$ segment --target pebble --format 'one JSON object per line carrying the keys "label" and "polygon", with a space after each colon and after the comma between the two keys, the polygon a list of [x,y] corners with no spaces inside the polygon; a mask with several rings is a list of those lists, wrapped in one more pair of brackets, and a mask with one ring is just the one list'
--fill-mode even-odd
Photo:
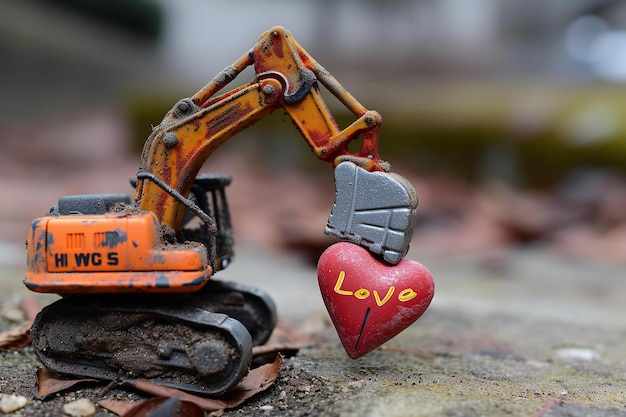
{"label": "pebble", "polygon": [[363,380],[359,380],[355,381],[349,381],[347,385],[352,388],[360,389],[363,388],[364,382]]}
{"label": "pebble", "polygon": [[263,411],[264,415],[269,415],[274,408],[273,406],[269,405],[264,405],[259,407],[260,410]]}
{"label": "pebble", "polygon": [[569,347],[564,348],[560,348],[555,350],[556,357],[562,360],[568,360],[591,361],[597,359],[599,355],[598,352],[593,349],[587,348]]}
{"label": "pebble", "polygon": [[93,415],[96,413],[96,409],[93,403],[86,398],[82,398],[68,403],[63,406],[64,413],[72,417],[88,417]]}
{"label": "pebble", "polygon": [[5,394],[0,394],[0,411],[3,413],[11,413],[24,407],[25,407],[28,402],[27,398],[22,396]]}

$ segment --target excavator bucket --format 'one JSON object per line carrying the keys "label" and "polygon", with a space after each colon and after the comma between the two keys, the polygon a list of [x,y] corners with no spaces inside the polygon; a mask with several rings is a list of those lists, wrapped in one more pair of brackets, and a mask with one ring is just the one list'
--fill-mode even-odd
{"label": "excavator bucket", "polygon": [[403,259],[408,250],[417,213],[417,195],[411,184],[400,175],[383,172],[369,172],[351,162],[343,162],[335,168],[335,184],[336,192],[335,201],[325,230],[326,234],[364,247],[376,254],[382,255],[383,259],[394,266]]}

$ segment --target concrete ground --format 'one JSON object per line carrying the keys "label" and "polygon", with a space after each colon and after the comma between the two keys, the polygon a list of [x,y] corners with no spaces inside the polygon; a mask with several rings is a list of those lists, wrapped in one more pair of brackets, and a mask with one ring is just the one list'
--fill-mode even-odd
{"label": "concrete ground", "polygon": [[[356,361],[347,359],[331,326],[324,327],[325,344],[301,351],[299,355],[287,362],[286,368],[314,375],[324,381],[323,387],[334,387],[325,393],[335,399],[326,415],[357,416],[501,416],[509,415],[576,416],[598,415],[626,416],[626,317],[623,302],[626,291],[626,274],[622,268],[558,259],[536,248],[516,250],[508,253],[440,259],[420,259],[419,248],[414,248],[408,256],[427,265],[435,277],[436,291],[431,307],[420,320],[380,349]],[[253,282],[269,291],[275,297],[281,316],[310,322],[316,318],[326,321],[326,315],[317,287],[314,270],[252,252],[243,254],[227,275]],[[288,404],[275,415],[306,415],[303,411],[290,413]],[[264,272],[268,261],[273,270],[271,275]]]}
{"label": "concrete ground", "polygon": [[[341,416],[626,416],[626,319],[623,302],[626,291],[626,276],[622,268],[558,259],[536,247],[495,254],[441,259],[419,259],[420,247],[413,247],[408,256],[427,265],[435,277],[436,291],[432,305],[422,318],[383,347],[355,361],[346,356],[328,319],[317,286],[315,269],[296,258],[245,246],[240,248],[235,262],[218,276],[259,286],[275,298],[281,319],[299,325],[301,332],[315,332],[321,342],[303,350],[283,363],[281,375],[273,387],[235,410],[227,410],[223,415],[296,416],[320,415]],[[19,266],[1,270],[0,282],[4,293],[26,294],[19,284]],[[53,411],[63,400],[57,398],[48,405],[44,402],[25,408],[22,415],[48,407]],[[27,350],[23,357],[26,375],[32,374],[32,393],[36,363]],[[83,390],[69,398],[83,395],[97,402],[98,391]],[[28,379],[15,390],[23,395],[28,392]],[[2,385],[5,391],[11,387],[6,381]],[[101,409],[97,415],[111,415]]]}

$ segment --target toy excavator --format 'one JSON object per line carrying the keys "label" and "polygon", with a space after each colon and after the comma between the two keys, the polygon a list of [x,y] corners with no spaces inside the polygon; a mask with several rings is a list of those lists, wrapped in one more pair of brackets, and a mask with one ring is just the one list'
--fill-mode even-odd
{"label": "toy excavator", "polygon": [[[362,246],[394,266],[406,255],[416,214],[417,198],[411,185],[401,177],[388,172],[390,168],[378,156],[378,131],[382,116],[363,107],[280,26],[264,33],[254,47],[190,98],[180,100],[154,129],[145,144],[135,181],[135,198],[121,194],[62,196],[47,216],[34,220],[27,240],[27,270],[24,283],[31,291],[60,294],[62,298],[42,310],[31,329],[34,349],[40,361],[48,368],[63,373],[105,379],[138,378],[200,394],[220,394],[233,387],[247,374],[252,358],[252,346],[266,343],[276,323],[276,309],[268,294],[256,288],[210,279],[214,273],[226,267],[232,259],[233,234],[224,189],[230,182],[230,176],[198,174],[205,160],[225,141],[275,110],[284,109],[316,156],[335,169],[336,197],[325,233]],[[340,129],[320,94],[320,83],[358,117],[348,128]],[[255,77],[249,84],[215,95],[246,67],[254,65]],[[351,154],[348,143],[362,135],[362,149]]]}

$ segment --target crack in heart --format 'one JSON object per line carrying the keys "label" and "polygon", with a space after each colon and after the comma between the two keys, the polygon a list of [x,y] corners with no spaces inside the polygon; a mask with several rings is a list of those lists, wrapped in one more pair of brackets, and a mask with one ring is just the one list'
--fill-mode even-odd
{"label": "crack in heart", "polygon": [[365,316],[363,320],[359,334],[357,338],[356,345],[355,343],[354,349],[355,353],[357,351],[359,342],[360,342],[362,334],[363,334],[371,308],[368,307],[366,311]]}

